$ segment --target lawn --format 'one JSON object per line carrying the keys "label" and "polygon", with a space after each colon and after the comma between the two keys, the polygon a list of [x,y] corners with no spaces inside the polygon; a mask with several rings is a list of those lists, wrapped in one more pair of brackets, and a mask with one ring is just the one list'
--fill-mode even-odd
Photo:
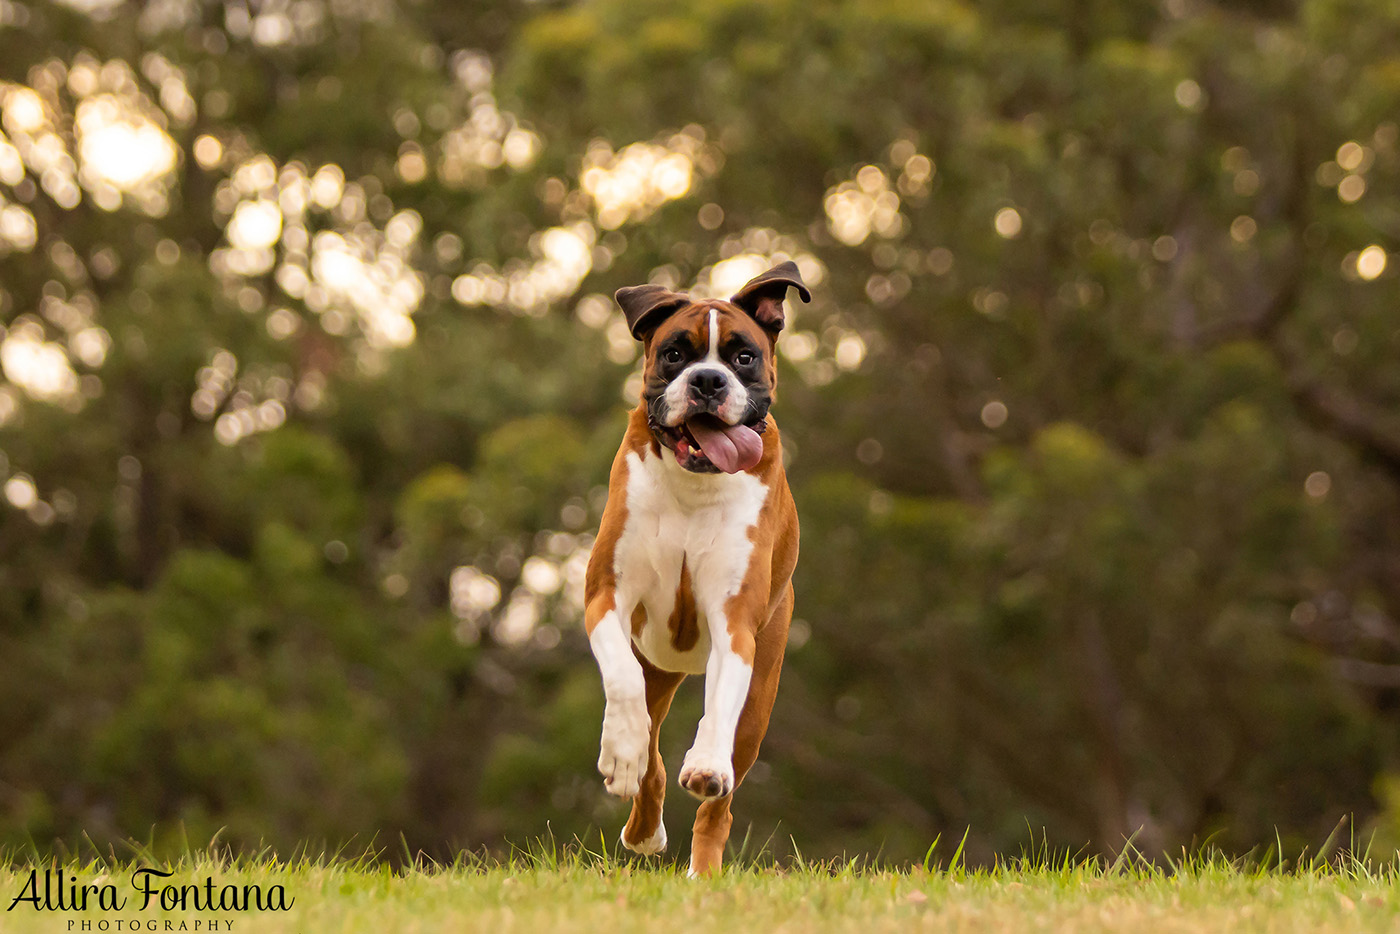
{"label": "lawn", "polygon": [[[828,931],[895,931],[1347,932],[1400,930],[1396,865],[1371,866],[1348,859],[1299,868],[1198,857],[1176,866],[1089,860],[1015,860],[991,869],[887,870],[855,862],[746,867],[712,879],[688,880],[674,864],[655,865],[577,853],[563,858],[539,855],[398,872],[363,862],[307,861],[291,865],[268,859],[243,863],[195,856],[167,866],[144,861],[39,867],[31,882],[31,868],[20,863],[0,870],[0,892],[9,911],[0,912],[0,930],[7,934],[72,931],[233,931],[278,934],[301,932],[609,932],[685,931],[690,924],[723,934]],[[256,894],[244,886],[257,886],[266,906],[282,885],[288,910],[210,910],[203,899]],[[74,910],[56,905],[60,870],[67,906],[74,877],[94,904],[102,893],[126,903],[118,910]],[[51,909],[37,909],[29,896],[45,899],[45,868],[49,869]],[[167,900],[185,895],[185,909],[158,907],[164,885]],[[174,875],[133,874],[152,864]],[[151,906],[141,909],[143,886],[152,889]]]}

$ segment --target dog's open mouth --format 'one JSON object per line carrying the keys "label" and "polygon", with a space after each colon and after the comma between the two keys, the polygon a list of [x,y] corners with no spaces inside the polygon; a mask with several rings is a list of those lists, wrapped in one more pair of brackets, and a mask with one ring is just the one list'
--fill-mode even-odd
{"label": "dog's open mouth", "polygon": [[664,429],[672,441],[678,462],[687,469],[700,472],[715,469],[731,474],[750,469],[759,462],[763,453],[763,442],[758,432],[746,425],[729,425],[713,415],[698,415],[673,428]]}

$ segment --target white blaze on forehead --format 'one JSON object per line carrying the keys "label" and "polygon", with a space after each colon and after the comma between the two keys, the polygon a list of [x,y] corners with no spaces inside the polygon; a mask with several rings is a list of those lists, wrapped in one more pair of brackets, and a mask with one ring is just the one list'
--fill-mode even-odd
{"label": "white blaze on forehead", "polygon": [[662,415],[662,423],[669,427],[674,427],[683,421],[692,378],[702,369],[723,375],[727,388],[726,398],[718,413],[720,419],[730,424],[737,424],[748,407],[749,395],[748,390],[729,366],[719,356],[720,334],[718,317],[722,309],[716,305],[710,305],[708,312],[708,345],[704,356],[683,369],[670,383],[664,392],[665,406]]}

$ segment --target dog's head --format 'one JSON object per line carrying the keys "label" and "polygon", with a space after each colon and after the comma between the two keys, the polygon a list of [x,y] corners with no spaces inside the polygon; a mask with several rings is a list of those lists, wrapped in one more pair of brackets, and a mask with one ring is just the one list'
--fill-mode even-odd
{"label": "dog's head", "polygon": [[680,466],[695,472],[737,472],[752,467],[762,457],[762,433],[776,383],[775,345],[784,323],[783,301],[788,287],[795,287],[804,302],[811,298],[794,262],[787,261],[754,278],[729,300],[699,300],[654,284],[625,288],[615,293],[633,335],[645,344],[643,397],[651,430],[659,443],[674,452]]}

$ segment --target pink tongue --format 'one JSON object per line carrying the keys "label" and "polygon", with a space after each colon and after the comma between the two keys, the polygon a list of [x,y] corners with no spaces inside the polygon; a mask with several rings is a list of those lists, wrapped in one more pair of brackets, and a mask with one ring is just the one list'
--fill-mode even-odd
{"label": "pink tongue", "polygon": [[760,461],[763,451],[763,442],[757,432],[744,425],[724,426],[720,428],[709,427],[697,421],[689,421],[687,427],[706,457],[716,466],[730,474],[749,469]]}

